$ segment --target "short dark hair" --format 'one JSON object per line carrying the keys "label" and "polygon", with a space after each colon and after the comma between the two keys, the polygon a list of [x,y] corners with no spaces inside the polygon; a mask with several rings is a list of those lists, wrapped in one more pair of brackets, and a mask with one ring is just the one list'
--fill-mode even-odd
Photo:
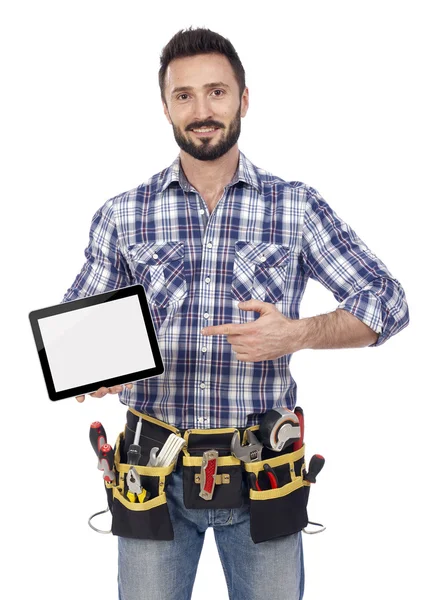
{"label": "short dark hair", "polygon": [[163,49],[160,58],[159,82],[161,93],[161,98],[165,103],[164,86],[165,73],[169,64],[173,59],[211,53],[218,53],[224,55],[229,61],[233,69],[235,77],[240,89],[240,98],[245,88],[245,72],[240,59],[235,49],[230,41],[219,34],[206,28],[199,28],[193,29],[191,27],[186,30],[184,28],[175,34]]}

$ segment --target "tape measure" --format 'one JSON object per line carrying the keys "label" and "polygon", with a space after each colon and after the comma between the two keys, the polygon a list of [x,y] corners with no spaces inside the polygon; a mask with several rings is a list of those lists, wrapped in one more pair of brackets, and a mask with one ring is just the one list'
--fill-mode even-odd
{"label": "tape measure", "polygon": [[261,441],[267,448],[279,452],[301,437],[301,429],[298,416],[290,410],[286,408],[274,408],[267,412],[260,425],[259,429]]}

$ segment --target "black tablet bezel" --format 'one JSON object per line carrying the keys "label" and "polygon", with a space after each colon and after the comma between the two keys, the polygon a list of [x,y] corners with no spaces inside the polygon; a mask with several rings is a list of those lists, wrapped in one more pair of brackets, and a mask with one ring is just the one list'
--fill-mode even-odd
{"label": "black tablet bezel", "polygon": [[[140,380],[160,375],[164,372],[164,367],[144,288],[140,283],[130,286],[70,301],[30,312],[29,317],[49,397],[53,401],[79,396],[96,391],[101,387],[108,387]],[[137,295],[139,300],[146,329],[155,363],[155,367],[109,379],[102,380],[57,392],[55,388],[39,324],[40,319],[92,306],[125,298]],[[121,341],[115,340],[119,344]]]}

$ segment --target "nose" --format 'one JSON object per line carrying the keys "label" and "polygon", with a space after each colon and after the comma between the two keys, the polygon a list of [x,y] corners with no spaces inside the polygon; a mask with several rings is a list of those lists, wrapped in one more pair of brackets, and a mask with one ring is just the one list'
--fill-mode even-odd
{"label": "nose", "polygon": [[195,98],[193,115],[196,121],[202,121],[207,120],[213,117],[213,112],[210,101],[204,94],[204,96]]}

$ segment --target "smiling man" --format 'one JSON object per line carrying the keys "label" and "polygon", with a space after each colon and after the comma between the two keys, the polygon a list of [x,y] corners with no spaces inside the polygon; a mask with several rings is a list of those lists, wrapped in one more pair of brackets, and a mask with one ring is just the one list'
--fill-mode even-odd
{"label": "smiling man", "polygon": [[[248,106],[248,89],[243,90],[239,95],[239,85],[235,80],[230,63],[224,55],[210,54],[186,58],[177,59],[170,65],[166,72],[163,95],[164,111],[169,122],[173,127],[176,142],[184,153],[200,161],[213,161],[222,157],[238,142],[241,126],[241,117],[245,116]],[[213,76],[214,72],[222,74],[225,81],[205,82]],[[182,85],[183,75],[194,83],[194,86]],[[238,160],[238,151],[231,153]],[[208,119],[207,114],[213,115]]]}
{"label": "smiling man", "polygon": [[245,80],[241,73],[236,77],[228,57],[218,52],[187,57],[175,58],[169,61],[166,69],[160,70],[160,84],[165,115],[172,126],[176,142],[181,149],[180,164],[189,182],[193,184],[207,204],[210,214],[223,193],[225,185],[229,184],[238,165],[239,153],[237,143],[241,129],[241,118],[246,115],[248,107],[248,90],[245,86]]}
{"label": "smiling man", "polygon": [[[119,536],[119,600],[190,600],[206,529],[212,526],[231,600],[301,600],[304,588],[304,571],[301,533],[307,522],[303,450],[292,443],[278,452],[262,446],[247,449],[246,444],[252,441],[248,428],[260,439],[259,424],[272,408],[295,410],[297,387],[288,367],[293,353],[305,349],[380,346],[409,323],[405,292],[386,267],[313,188],[299,181],[286,181],[254,165],[238,148],[242,117],[246,116],[250,100],[243,67],[231,42],[206,28],[178,32],[162,51],[159,78],[163,108],[180,150],[173,164],[136,188],[107,201],[94,215],[85,264],[63,301],[139,283],[145,288],[165,367],[163,375],[125,386],[99,390],[91,396],[120,393],[120,401],[128,406],[127,422],[121,442],[116,484],[108,489],[113,515],[113,532]],[[339,305],[332,313],[299,320],[300,305],[309,277],[319,281],[333,294]],[[171,432],[185,437],[187,445],[175,465],[155,466],[155,448],[162,448]],[[130,471],[127,461],[139,422],[141,459]],[[239,431],[243,446],[230,447]],[[117,343],[124,343],[124,332],[119,332]]]}

